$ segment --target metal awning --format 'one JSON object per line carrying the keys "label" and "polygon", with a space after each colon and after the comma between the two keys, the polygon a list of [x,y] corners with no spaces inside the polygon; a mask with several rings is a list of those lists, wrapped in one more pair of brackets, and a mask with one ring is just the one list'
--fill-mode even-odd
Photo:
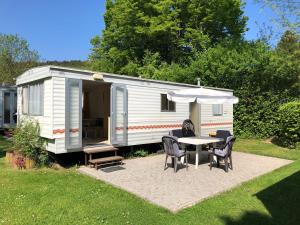
{"label": "metal awning", "polygon": [[168,92],[167,95],[168,100],[176,102],[180,102],[184,103],[195,102],[195,101],[200,104],[221,104],[226,103],[235,104],[239,101],[238,97],[232,96],[234,95],[230,92],[229,92],[218,90],[209,89],[201,87],[199,88],[191,88]]}

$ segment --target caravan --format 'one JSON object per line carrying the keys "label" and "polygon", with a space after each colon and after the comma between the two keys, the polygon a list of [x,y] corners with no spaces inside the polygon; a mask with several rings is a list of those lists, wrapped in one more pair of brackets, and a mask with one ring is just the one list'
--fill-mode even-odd
{"label": "caravan", "polygon": [[[117,147],[156,143],[161,142],[161,137],[168,134],[169,130],[181,127],[183,121],[190,117],[190,103],[176,103],[168,100],[167,92],[188,88],[195,88],[199,86],[180,83],[146,79],[135,77],[68,68],[53,66],[45,66],[32,69],[17,77],[18,97],[18,114],[19,118],[29,117],[38,120],[41,127],[41,136],[48,140],[47,150],[56,154],[80,151],[86,146],[96,145],[100,143],[110,144]],[[213,105],[203,104],[200,108],[201,120],[198,125],[202,136],[206,136],[212,131],[219,129],[233,130],[233,104]],[[226,91],[232,95],[232,90],[213,88],[208,88]]]}

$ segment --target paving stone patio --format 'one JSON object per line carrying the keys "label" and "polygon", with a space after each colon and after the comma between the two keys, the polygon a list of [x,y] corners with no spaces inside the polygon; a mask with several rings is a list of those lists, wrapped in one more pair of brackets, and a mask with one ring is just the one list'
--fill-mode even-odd
{"label": "paving stone patio", "polygon": [[165,155],[157,155],[144,158],[140,158],[125,160],[124,165],[94,170],[96,169],[83,166],[79,168],[80,172],[118,187],[136,195],[155,204],[168,209],[174,213],[182,209],[193,205],[213,196],[230,189],[244,182],[283,166],[293,162],[289,160],[236,152],[233,152],[233,167],[235,168],[227,173],[221,168],[213,168],[210,172],[207,160],[207,152],[202,152],[200,157],[201,163],[197,169],[191,164],[187,170],[183,167],[179,166],[178,172],[174,173],[173,168],[169,167],[167,170],[163,170]]}

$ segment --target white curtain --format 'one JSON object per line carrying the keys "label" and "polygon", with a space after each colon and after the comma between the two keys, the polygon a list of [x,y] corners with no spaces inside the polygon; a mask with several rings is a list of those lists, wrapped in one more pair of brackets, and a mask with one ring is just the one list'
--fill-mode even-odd
{"label": "white curtain", "polygon": [[223,115],[223,104],[213,104],[212,107],[212,112],[213,116],[219,116]]}
{"label": "white curtain", "polygon": [[39,116],[43,115],[43,83],[37,83],[39,84],[30,85],[29,88],[29,113],[30,115]]}

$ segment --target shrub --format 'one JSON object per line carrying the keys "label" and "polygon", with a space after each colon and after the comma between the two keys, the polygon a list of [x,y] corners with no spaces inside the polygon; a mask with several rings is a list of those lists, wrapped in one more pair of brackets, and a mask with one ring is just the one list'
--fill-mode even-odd
{"label": "shrub", "polygon": [[294,100],[293,98],[289,97],[287,93],[284,92],[280,93],[274,93],[270,92],[262,93],[255,93],[247,94],[246,92],[236,91],[235,94],[240,97],[240,102],[234,106],[234,134],[238,136],[249,137],[267,138],[276,136],[278,129],[278,110],[282,104]]}
{"label": "shrub", "polygon": [[145,157],[149,155],[149,152],[146,150],[142,149],[134,150],[136,149],[132,150],[127,154],[126,155],[125,157],[128,158],[143,157]]}
{"label": "shrub", "polygon": [[15,151],[17,151],[23,155],[34,160],[37,166],[40,166],[49,164],[49,157],[48,153],[45,148],[46,142],[45,138],[40,137],[40,127],[37,121],[33,120],[22,120],[18,125],[15,131],[12,139],[13,141],[13,147]]}
{"label": "shrub", "polygon": [[280,144],[284,146],[292,148],[296,148],[296,147],[300,141],[300,101],[293,101],[295,102],[291,102],[284,104],[279,108],[278,113],[278,125],[277,138]]}
{"label": "shrub", "polygon": [[146,150],[142,149],[138,149],[140,150],[135,151],[133,155],[135,156],[133,157],[145,157],[149,154]]}

